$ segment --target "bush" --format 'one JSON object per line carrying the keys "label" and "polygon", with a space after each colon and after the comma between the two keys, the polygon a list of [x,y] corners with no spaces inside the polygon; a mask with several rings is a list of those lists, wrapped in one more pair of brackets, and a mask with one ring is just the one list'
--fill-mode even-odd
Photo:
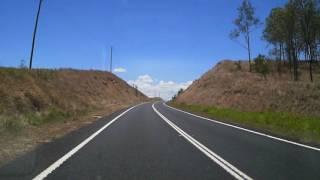
{"label": "bush", "polygon": [[75,113],[67,112],[65,112],[61,110],[53,108],[49,108],[46,112],[38,113],[40,112],[34,112],[36,113],[31,112],[26,114],[26,117],[28,124],[35,126],[38,126],[49,122],[60,121],[65,121],[69,118],[76,115]]}
{"label": "bush", "polygon": [[25,92],[24,95],[31,103],[31,104],[35,111],[39,111],[45,107],[45,105],[43,101],[42,102],[41,97],[39,97],[29,92]]}
{"label": "bush", "polygon": [[177,97],[178,96],[182,94],[184,90],[183,90],[181,87],[177,93]]}
{"label": "bush", "polygon": [[235,61],[236,68],[238,71],[242,70],[241,63],[240,61],[236,62]]}
{"label": "bush", "polygon": [[270,71],[270,69],[269,69],[267,61],[265,56],[261,55],[259,55],[254,59],[254,63],[255,71],[263,75],[264,77],[265,79],[266,77],[266,76]]}
{"label": "bush", "polygon": [[25,122],[24,124],[22,117],[16,116],[11,117],[5,116],[0,116],[0,131],[7,130],[8,130],[12,132],[19,132],[24,125],[25,127]]}

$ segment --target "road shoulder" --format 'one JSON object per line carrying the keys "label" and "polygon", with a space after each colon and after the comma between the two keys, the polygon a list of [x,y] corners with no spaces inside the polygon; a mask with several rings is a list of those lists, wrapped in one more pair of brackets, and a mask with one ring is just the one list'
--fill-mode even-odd
{"label": "road shoulder", "polygon": [[[9,177],[14,179],[14,177],[24,176],[31,177],[38,172],[43,169],[44,169],[71,149],[77,145],[104,125],[110,121],[115,117],[125,111],[128,107],[124,108],[124,106],[120,106],[112,110],[99,112],[99,117],[102,113],[103,118],[92,117],[98,113],[96,112],[91,114],[84,117],[82,117],[81,121],[77,121],[74,123],[67,123],[54,126],[54,129],[50,129],[53,127],[46,127],[47,129],[42,128],[37,138],[43,141],[38,141],[30,146],[30,147],[19,153],[14,154],[10,159],[0,167],[0,179],[5,177]],[[49,129],[53,132],[48,133]],[[50,136],[50,133],[54,135],[54,136]],[[60,136],[56,136],[58,132]]]}

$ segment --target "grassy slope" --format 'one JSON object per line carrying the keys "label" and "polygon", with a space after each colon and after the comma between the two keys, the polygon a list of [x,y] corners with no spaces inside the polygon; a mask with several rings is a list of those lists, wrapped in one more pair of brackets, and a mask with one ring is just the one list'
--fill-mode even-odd
{"label": "grassy slope", "polygon": [[274,67],[272,72],[264,80],[263,76],[257,73],[249,73],[247,67],[249,66],[243,61],[239,70],[235,62],[229,61],[225,61],[218,64],[211,70],[204,74],[201,78],[197,80],[184,92],[175,100],[179,103],[205,105],[210,106],[235,109],[241,111],[272,111],[297,113],[307,115],[320,116],[320,66],[315,66],[315,80],[312,84],[308,78],[308,73],[307,66],[301,66],[299,70],[300,76],[300,81],[296,82],[292,81],[289,72],[288,66],[282,68],[283,73],[279,76]]}
{"label": "grassy slope", "polygon": [[131,87],[125,82],[114,75],[107,72],[97,71],[63,70],[34,70],[30,71],[22,69],[6,68],[0,68],[0,148],[0,166],[13,159],[17,156],[29,151],[39,144],[53,140],[96,120],[95,115],[107,115],[113,112],[139,102],[148,100],[145,96]]}
{"label": "grassy slope", "polygon": [[307,66],[301,65],[299,70],[300,76],[300,81],[296,82],[291,80],[289,70],[287,66],[283,66],[281,76],[276,72],[274,64],[270,64],[271,68],[271,72],[265,80],[259,73],[249,73],[246,62],[241,62],[241,69],[238,68],[236,63],[231,61],[223,61],[196,81],[184,92],[178,96],[173,105],[179,108],[209,117],[246,126],[252,128],[257,129],[281,136],[291,138],[303,142],[308,142],[320,144],[320,68],[318,64],[315,73],[314,71],[315,82],[311,83],[308,79],[308,75]]}
{"label": "grassy slope", "polygon": [[196,105],[176,104],[172,103],[171,105],[177,108],[213,119],[217,119],[221,121],[241,125],[250,128],[259,130],[265,132],[295,140],[302,142],[309,143],[313,143],[320,144],[320,117],[311,117],[289,113],[279,112],[243,112],[228,108],[219,108],[207,106]]}
{"label": "grassy slope", "polygon": [[123,81],[112,74],[100,71],[59,70],[36,70],[30,71],[21,69],[7,68],[0,68],[0,132],[4,130],[16,130],[28,126],[37,126],[49,122],[59,120],[64,121],[68,119],[86,114],[91,111],[102,109],[112,105],[122,105],[135,103],[146,99],[146,97],[139,92],[137,96],[134,89],[129,86]]}

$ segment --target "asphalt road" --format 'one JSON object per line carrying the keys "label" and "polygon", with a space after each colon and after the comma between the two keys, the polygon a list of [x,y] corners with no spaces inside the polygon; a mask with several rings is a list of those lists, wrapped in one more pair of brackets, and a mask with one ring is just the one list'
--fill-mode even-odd
{"label": "asphalt road", "polygon": [[155,104],[147,103],[117,112],[92,124],[55,141],[43,145],[31,152],[0,168],[0,179],[78,179],[188,179],[314,179],[320,179],[320,149],[278,139],[254,132],[204,119],[176,110],[159,102]]}

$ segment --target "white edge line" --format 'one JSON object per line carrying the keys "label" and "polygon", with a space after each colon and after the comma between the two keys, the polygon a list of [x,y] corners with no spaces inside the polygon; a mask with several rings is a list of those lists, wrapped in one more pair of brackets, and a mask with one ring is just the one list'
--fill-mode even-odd
{"label": "white edge line", "polygon": [[45,178],[52,172],[61,165],[68,159],[83,147],[99,134],[105,129],[122,116],[134,108],[143,104],[145,103],[143,103],[132,107],[123,112],[119,115],[113,119],[97,131],[90,136],[75,147],[66,154],[56,161],[43,171],[35,177],[34,176],[33,180],[41,180]]}
{"label": "white edge line", "polygon": [[251,180],[252,178],[242,172],[231,164],[215,153],[208,148],[192,137],[185,132],[169,120],[156,109],[153,103],[152,107],[155,112],[167,123],[181,135],[188,141],[192,144],[198,149],[202,152],[208,157],[220,166],[230,174],[234,177],[239,180],[246,179]]}
{"label": "white edge line", "polygon": [[287,143],[302,147],[313,150],[318,151],[320,152],[320,148],[318,148],[311,146],[303,144],[288,140],[273,136],[263,133],[251,130],[237,126],[226,123],[211,119],[207,118],[197,115],[181,110],[170,106],[165,103],[162,103],[166,106],[174,110],[179,111],[186,114],[196,117],[206,120],[216,123],[220,124],[237,129],[241,130],[258,135],[262,136],[276,140]]}

